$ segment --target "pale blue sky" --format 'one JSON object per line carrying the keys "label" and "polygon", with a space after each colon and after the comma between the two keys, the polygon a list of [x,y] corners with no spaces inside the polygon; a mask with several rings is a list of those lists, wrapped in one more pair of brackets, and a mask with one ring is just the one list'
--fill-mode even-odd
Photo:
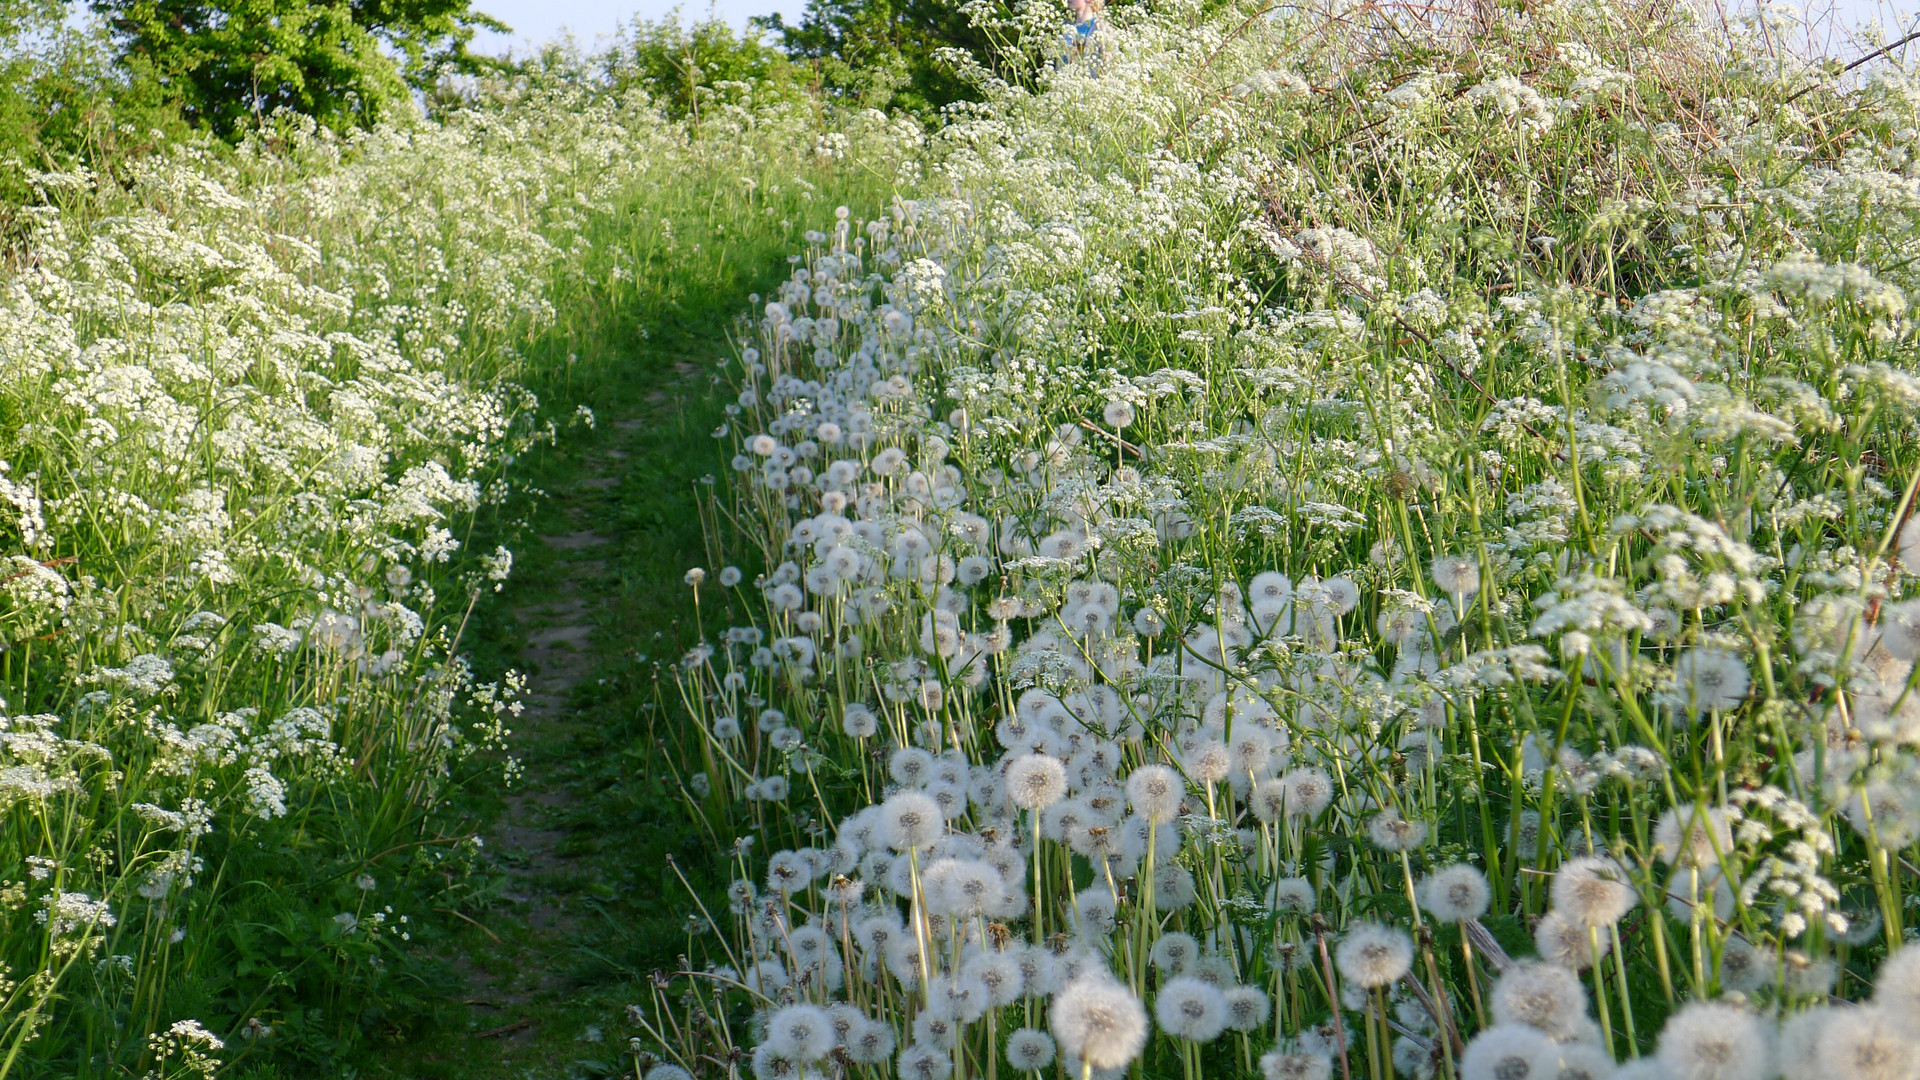
{"label": "pale blue sky", "polygon": [[[569,30],[585,45],[591,46],[598,37],[610,35],[637,15],[659,20],[678,6],[689,22],[713,10],[735,26],[743,26],[750,16],[779,11],[792,21],[804,10],[806,0],[475,0],[474,6],[505,21],[516,31],[511,36],[485,35],[475,43],[478,51],[497,54],[517,45],[521,49],[556,38]],[[1849,26],[1880,13],[1891,34],[1896,24],[1911,29],[1920,0],[1805,0],[1804,10],[1818,12],[1833,8],[1836,26]],[[1840,35],[1834,35],[1833,52],[1844,57],[1856,55]],[[1728,0],[1730,6],[1741,6],[1740,0]]]}
{"label": "pale blue sky", "polygon": [[778,12],[795,22],[805,7],[805,0],[474,0],[472,7],[502,20],[515,29],[512,36],[486,34],[476,39],[474,50],[497,55],[516,45],[523,53],[529,43],[543,43],[570,31],[583,45],[592,46],[597,37],[610,37],[618,26],[629,24],[637,15],[658,21],[678,6],[683,22],[699,21],[712,10],[737,27],[743,27],[749,17]]}

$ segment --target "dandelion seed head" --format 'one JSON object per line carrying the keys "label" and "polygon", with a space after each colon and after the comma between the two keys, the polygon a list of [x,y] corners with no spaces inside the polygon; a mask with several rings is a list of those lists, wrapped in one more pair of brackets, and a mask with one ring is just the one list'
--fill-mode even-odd
{"label": "dandelion seed head", "polygon": [[1302,877],[1288,877],[1276,880],[1269,888],[1267,898],[1270,910],[1282,914],[1304,914],[1314,910],[1316,901],[1315,891],[1310,881]]}
{"label": "dandelion seed head", "polygon": [[1053,999],[1048,1020],[1061,1052],[1101,1069],[1118,1069],[1126,1066],[1143,1050],[1149,1030],[1145,1009],[1129,989],[1113,981],[1104,971],[1086,973],[1072,981]]}
{"label": "dandelion seed head", "polygon": [[1472,865],[1456,863],[1437,870],[1423,881],[1418,891],[1419,903],[1438,921],[1451,924],[1479,918],[1485,913],[1491,901],[1491,889],[1484,874]]}
{"label": "dandelion seed head", "polygon": [[1398,980],[1410,970],[1413,952],[1411,938],[1403,931],[1379,924],[1362,922],[1351,925],[1335,950],[1333,959],[1343,979],[1362,988],[1371,989],[1388,985]]}
{"label": "dandelion seed head", "polygon": [[803,1062],[819,1060],[835,1047],[834,1025],[826,1010],[811,1004],[795,1004],[776,1010],[767,1021],[767,1037],[764,1044],[781,1057]]}
{"label": "dandelion seed head", "polygon": [[1053,1038],[1046,1033],[1033,1028],[1020,1028],[1009,1034],[1006,1046],[1006,1059],[1011,1068],[1019,1072],[1037,1072],[1052,1064],[1055,1056],[1055,1046]]}
{"label": "dandelion seed head", "polygon": [[1127,780],[1126,793],[1129,805],[1146,820],[1155,824],[1169,822],[1178,817],[1184,794],[1184,785],[1178,773],[1166,766],[1149,764],[1137,767]]}
{"label": "dandelion seed head", "polygon": [[1259,1067],[1263,1080],[1330,1080],[1332,1073],[1332,1061],[1329,1055],[1299,1050],[1288,1052],[1276,1050],[1262,1056],[1259,1061]]}
{"label": "dandelion seed head", "polygon": [[1480,587],[1480,569],[1478,561],[1470,557],[1457,555],[1445,555],[1434,558],[1430,568],[1434,581],[1441,591],[1455,597],[1460,597],[1478,592]]}
{"label": "dandelion seed head", "polygon": [[1460,1061],[1460,1080],[1553,1080],[1559,1069],[1559,1050],[1548,1037],[1532,1027],[1519,1024],[1496,1024],[1480,1032],[1468,1045]]}
{"label": "dandelion seed head", "polygon": [[889,847],[902,852],[928,846],[943,833],[945,819],[940,806],[934,799],[921,792],[903,791],[891,796],[881,804],[881,820],[883,834]]}
{"label": "dandelion seed head", "polygon": [[1271,1000],[1264,990],[1254,986],[1234,986],[1224,990],[1227,1012],[1227,1027],[1235,1031],[1250,1032],[1259,1029],[1265,1024],[1271,1013]]}
{"label": "dandelion seed head", "polygon": [[1553,908],[1572,921],[1589,927],[1607,927],[1618,923],[1638,903],[1638,893],[1627,883],[1624,869],[1612,859],[1604,856],[1582,856],[1568,860],[1556,871],[1551,888]]}
{"label": "dandelion seed head", "polygon": [[1561,964],[1533,961],[1520,963],[1502,975],[1490,994],[1489,1003],[1495,1023],[1527,1025],[1557,1040],[1573,1033],[1579,1020],[1584,1018],[1587,1005],[1586,994],[1579,977],[1573,970]]}
{"label": "dandelion seed head", "polygon": [[1724,1002],[1694,1001],[1670,1016],[1658,1039],[1656,1055],[1673,1080],[1766,1080],[1772,1067],[1772,1034],[1758,1017],[1742,1007]]}
{"label": "dandelion seed head", "polygon": [[1179,976],[1162,983],[1155,998],[1155,1016],[1161,1030],[1175,1037],[1196,1042],[1208,1042],[1218,1037],[1225,1028],[1228,1017],[1227,1001],[1219,988],[1198,978]]}
{"label": "dandelion seed head", "polygon": [[1055,758],[1040,754],[1026,754],[1014,759],[1007,769],[1006,781],[1009,800],[1017,807],[1030,811],[1043,810],[1054,805],[1066,796],[1067,778],[1064,766]]}

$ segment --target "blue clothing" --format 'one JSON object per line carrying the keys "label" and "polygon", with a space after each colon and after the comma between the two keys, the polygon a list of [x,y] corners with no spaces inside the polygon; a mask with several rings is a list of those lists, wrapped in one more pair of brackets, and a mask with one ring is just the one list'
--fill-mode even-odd
{"label": "blue clothing", "polygon": [[1064,52],[1058,62],[1060,66],[1082,60],[1090,69],[1096,65],[1099,49],[1096,35],[1099,27],[1098,16],[1090,14],[1084,21],[1071,24],[1063,35]]}

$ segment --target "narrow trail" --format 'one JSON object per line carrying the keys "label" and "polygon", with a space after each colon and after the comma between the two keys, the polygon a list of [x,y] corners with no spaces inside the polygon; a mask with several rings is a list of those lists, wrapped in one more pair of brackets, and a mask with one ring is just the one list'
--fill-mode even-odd
{"label": "narrow trail", "polygon": [[475,898],[449,921],[450,940],[440,952],[458,978],[429,1030],[386,1057],[374,1075],[471,1080],[588,1080],[629,1074],[627,1005],[644,999],[644,976],[683,950],[676,884],[664,879],[669,853],[688,863],[700,857],[664,770],[654,768],[655,741],[647,724],[654,661],[679,655],[684,569],[703,561],[693,487],[718,464],[709,433],[719,406],[709,398],[700,366],[655,354],[631,365],[609,364],[609,385],[595,387],[596,428],[564,434],[522,477],[546,492],[531,508],[531,529],[516,546],[516,569],[485,630],[500,662],[527,675],[523,712],[514,722],[510,745],[523,770],[514,786],[479,810],[485,860]]}

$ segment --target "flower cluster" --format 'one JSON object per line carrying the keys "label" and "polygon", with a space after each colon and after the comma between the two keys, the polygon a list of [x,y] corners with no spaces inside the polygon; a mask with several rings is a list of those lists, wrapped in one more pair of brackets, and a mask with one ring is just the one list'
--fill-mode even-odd
{"label": "flower cluster", "polygon": [[[733,372],[734,548],[763,554],[763,571],[721,574],[735,625],[676,667],[703,812],[741,828],[729,920],[667,1018],[637,1010],[672,1076],[747,1055],[756,1077],[1023,1072],[1269,1075],[1712,1080],[1909,1075],[1920,1055],[1904,1017],[1906,895],[1920,829],[1919,528],[1920,392],[1905,296],[1918,286],[1908,224],[1916,93],[1893,67],[1851,86],[1777,60],[1767,19],[1730,28],[1576,2],[1536,6],[1495,31],[1344,8],[1340,18],[1164,5],[1109,29],[1098,76],[1070,65],[999,93],[934,135],[923,196],[865,218],[841,207],[757,314]],[[1810,118],[1808,100],[1852,116],[1843,134]]]}

